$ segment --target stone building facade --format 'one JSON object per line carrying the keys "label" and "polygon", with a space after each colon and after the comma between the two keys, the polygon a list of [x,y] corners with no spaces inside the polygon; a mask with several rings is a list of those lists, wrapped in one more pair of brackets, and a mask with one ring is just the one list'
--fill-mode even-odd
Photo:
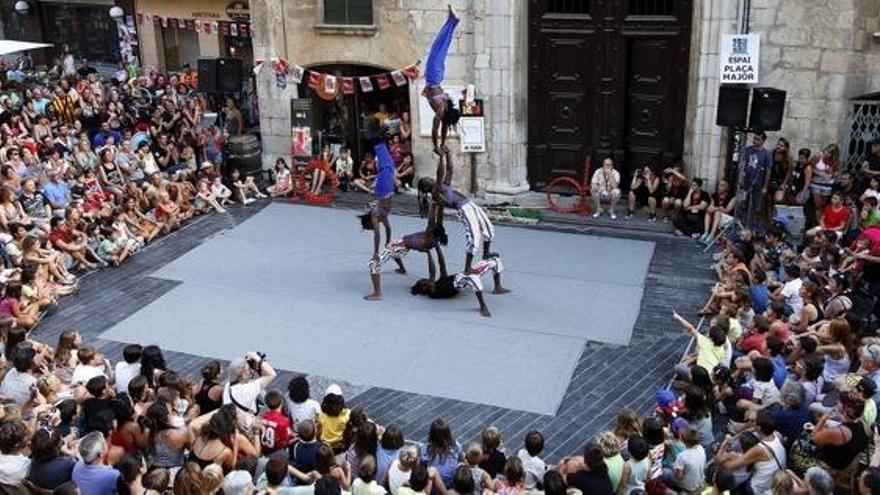
{"label": "stone building facade", "polygon": [[[779,134],[790,138],[793,146],[817,148],[839,140],[851,97],[880,90],[880,41],[873,34],[880,29],[880,1],[867,0],[673,0],[661,4],[687,10],[689,42],[679,43],[688,54],[679,101],[686,107],[675,146],[690,175],[707,179],[711,186],[723,175],[728,148],[728,131],[715,125],[719,81],[719,48],[723,34],[738,33],[748,18],[750,32],[761,35],[762,44],[760,84],[788,91],[783,129]],[[451,0],[462,18],[447,61],[446,82],[451,85],[474,84],[485,104],[487,152],[475,155],[477,191],[490,199],[511,199],[541,186],[529,183],[530,167],[547,158],[531,152],[538,133],[533,112],[552,106],[553,94],[536,94],[533,73],[551,63],[536,55],[539,41],[533,34],[541,21],[533,13],[557,2],[543,0]],[[446,16],[444,0],[373,0],[373,24],[368,26],[326,26],[323,19],[323,0],[251,0],[255,59],[283,58],[307,67],[330,63],[356,63],[390,69],[403,67],[425,57],[434,35]],[[271,71],[264,70],[257,76],[266,166],[290,152],[290,99],[296,97],[296,86],[277,89]],[[632,121],[652,119],[650,110],[624,102],[621,112],[636,116],[620,118],[622,131],[611,129],[600,143],[588,138],[569,144],[571,158],[602,148],[626,160],[634,146],[624,134],[638,125]],[[585,13],[568,17],[584,20],[589,9],[620,9],[621,22],[601,27],[625,31],[631,19],[623,14],[637,2],[580,0]],[[433,170],[430,138],[414,133],[413,150],[420,174]],[[457,153],[456,186],[470,189],[470,158]],[[418,114],[418,84],[409,86],[414,130],[419,127],[419,119],[431,117]],[[623,101],[627,83],[623,76],[620,88],[595,88]],[[568,105],[560,110],[565,118],[581,115]],[[573,158],[566,171],[579,174],[579,162]],[[566,19],[566,14],[545,14],[553,20]],[[589,108],[591,116],[602,110]],[[577,73],[574,78],[593,77]]]}

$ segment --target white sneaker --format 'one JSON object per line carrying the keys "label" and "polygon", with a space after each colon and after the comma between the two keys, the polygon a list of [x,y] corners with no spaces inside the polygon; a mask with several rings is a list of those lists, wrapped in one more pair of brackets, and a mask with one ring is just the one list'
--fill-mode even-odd
{"label": "white sneaker", "polygon": [[612,220],[616,220],[617,219],[617,215],[613,212],[610,213],[610,217]]}
{"label": "white sneaker", "polygon": [[597,210],[597,211],[592,214],[592,218],[598,218],[600,217],[602,212]]}
{"label": "white sneaker", "polygon": [[243,202],[244,205],[248,205],[254,202],[256,200],[252,198],[246,198]]}

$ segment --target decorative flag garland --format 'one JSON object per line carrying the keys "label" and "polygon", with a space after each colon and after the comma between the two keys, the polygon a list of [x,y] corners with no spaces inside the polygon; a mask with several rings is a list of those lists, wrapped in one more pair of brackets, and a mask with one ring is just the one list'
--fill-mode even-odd
{"label": "decorative flag garland", "polygon": [[[284,89],[288,85],[288,76],[294,83],[299,84],[306,78],[308,87],[317,92],[322,99],[334,99],[338,94],[350,95],[355,94],[359,86],[362,93],[369,93],[377,90],[385,90],[395,87],[400,87],[419,77],[420,73],[419,67],[420,61],[401,69],[369,76],[340,77],[306,69],[299,65],[291,63],[283,59],[272,58],[272,66],[277,88]],[[264,66],[263,61],[257,61],[252,69],[256,77]]]}
{"label": "decorative flag garland", "polygon": [[244,38],[250,38],[252,34],[249,24],[232,22],[218,21],[210,21],[197,19],[187,18],[166,17],[149,13],[142,13],[140,12],[135,15],[139,25],[152,23],[156,27],[169,28],[194,31],[198,33],[207,35],[218,34],[225,36]]}
{"label": "decorative flag garland", "polygon": [[[355,94],[358,88],[364,93],[400,87],[420,77],[420,61],[398,70],[367,76],[340,77],[309,70],[282,59],[273,58],[271,64],[277,87],[284,89],[288,84],[288,76],[295,84],[300,84],[307,77],[309,87],[318,92],[325,98],[334,97],[339,94],[350,95]],[[138,24],[152,24],[157,27],[194,31],[199,34],[210,35],[217,34],[231,37],[248,38],[253,35],[249,24],[241,23],[184,18],[166,17],[150,13],[138,12],[135,19]],[[256,77],[266,64],[264,60],[257,60],[252,69]]]}

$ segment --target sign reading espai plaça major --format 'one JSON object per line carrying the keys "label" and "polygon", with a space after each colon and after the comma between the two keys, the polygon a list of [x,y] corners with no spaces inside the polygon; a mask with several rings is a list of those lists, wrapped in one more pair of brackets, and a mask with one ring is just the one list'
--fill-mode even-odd
{"label": "sign reading espai pla\u00e7a major", "polygon": [[760,37],[756,34],[723,35],[720,57],[720,83],[725,84],[739,83],[744,84],[758,84],[760,57]]}

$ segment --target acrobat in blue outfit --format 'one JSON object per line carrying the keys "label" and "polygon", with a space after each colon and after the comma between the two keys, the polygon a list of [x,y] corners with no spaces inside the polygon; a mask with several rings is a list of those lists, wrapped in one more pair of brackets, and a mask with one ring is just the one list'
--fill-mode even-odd
{"label": "acrobat in blue outfit", "polygon": [[[450,97],[444,93],[441,83],[444,77],[446,56],[459,20],[451,5],[448,8],[448,18],[436,36],[427,59],[425,72],[426,86],[423,93],[435,114],[432,127],[432,141],[435,153],[439,155],[448,151],[445,145],[448,128],[457,124],[460,114]],[[438,144],[438,130],[440,135],[440,139]]]}

